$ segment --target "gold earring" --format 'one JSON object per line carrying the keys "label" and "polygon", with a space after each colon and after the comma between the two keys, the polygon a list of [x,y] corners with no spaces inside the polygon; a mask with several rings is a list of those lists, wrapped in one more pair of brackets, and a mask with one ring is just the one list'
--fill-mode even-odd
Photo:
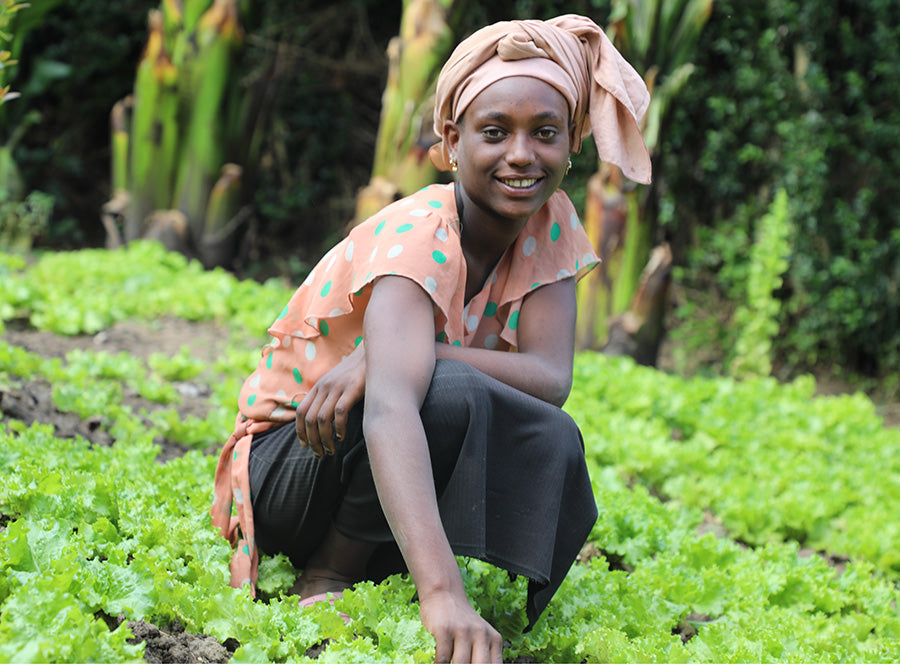
{"label": "gold earring", "polygon": [[568,174],[573,165],[572,162],[571,158],[569,158],[567,162],[566,174]]}
{"label": "gold earring", "polygon": [[455,156],[451,155],[449,158],[450,169],[453,173],[458,171],[458,165],[457,160]]}

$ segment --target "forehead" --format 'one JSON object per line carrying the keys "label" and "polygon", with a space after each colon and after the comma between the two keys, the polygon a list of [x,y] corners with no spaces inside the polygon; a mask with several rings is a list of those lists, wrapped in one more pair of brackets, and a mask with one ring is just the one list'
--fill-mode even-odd
{"label": "forehead", "polygon": [[522,116],[537,115],[548,117],[555,117],[564,122],[568,120],[570,110],[566,98],[555,88],[543,80],[526,76],[517,76],[500,79],[488,86],[475,97],[463,115],[468,118],[490,117],[497,114]]}

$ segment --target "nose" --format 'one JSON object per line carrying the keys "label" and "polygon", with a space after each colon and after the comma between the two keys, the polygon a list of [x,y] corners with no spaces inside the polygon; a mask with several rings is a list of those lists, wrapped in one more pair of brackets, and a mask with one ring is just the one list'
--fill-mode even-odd
{"label": "nose", "polygon": [[534,162],[535,154],[532,144],[531,136],[526,132],[516,132],[509,138],[506,156],[506,161],[512,166],[527,166]]}

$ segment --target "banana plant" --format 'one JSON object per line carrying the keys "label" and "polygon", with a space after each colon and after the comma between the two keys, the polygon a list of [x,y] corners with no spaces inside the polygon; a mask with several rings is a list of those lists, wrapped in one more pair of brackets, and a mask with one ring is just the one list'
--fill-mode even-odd
{"label": "banana plant", "polygon": [[244,32],[240,19],[242,8],[246,11],[249,3],[236,0],[163,0],[159,8],[149,12],[147,43],[138,66],[133,94],[118,102],[111,111],[112,175],[113,198],[104,206],[103,217],[110,246],[144,237],[158,238],[171,249],[197,257],[207,266],[226,264],[232,258],[236,233],[246,212],[243,183],[245,171],[254,167],[258,158],[253,137],[257,123],[261,121],[260,108],[239,84],[239,60]]}
{"label": "banana plant", "polygon": [[[601,164],[588,189],[584,217],[585,228],[601,255],[602,265],[578,285],[580,315],[576,343],[582,349],[593,348],[612,353],[632,355],[644,364],[654,364],[662,333],[662,316],[672,258],[667,246],[654,251],[655,222],[647,205],[653,185],[644,186],[628,181],[615,166]],[[644,140],[652,156],[656,151],[672,104],[694,70],[691,60],[696,50],[700,35],[712,11],[713,0],[613,0],[608,34],[625,58],[639,71],[644,71],[644,79],[651,94],[651,101],[642,126]]]}
{"label": "banana plant", "polygon": [[396,196],[409,194],[434,181],[437,174],[428,157],[428,149],[437,139],[432,131],[433,97],[437,76],[453,45],[453,33],[450,27],[449,13],[454,6],[454,0],[404,0],[399,36],[392,38],[387,50],[389,64],[387,81],[382,100],[382,110],[376,142],[375,156],[370,185],[362,190],[357,199],[356,222],[362,221]]}

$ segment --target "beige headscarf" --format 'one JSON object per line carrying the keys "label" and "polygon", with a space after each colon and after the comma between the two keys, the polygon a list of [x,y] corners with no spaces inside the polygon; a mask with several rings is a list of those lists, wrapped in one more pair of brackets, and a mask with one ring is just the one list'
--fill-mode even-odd
{"label": "beige headscarf", "polygon": [[[570,119],[575,123],[575,141],[573,151],[578,152],[583,139],[593,133],[600,160],[620,166],[627,177],[637,182],[649,183],[651,179],[651,162],[638,125],[649,105],[650,97],[642,78],[616,49],[602,30],[590,19],[580,15],[568,14],[545,21],[535,20],[504,21],[482,28],[460,43],[440,72],[435,95],[434,130],[440,136],[446,119],[458,120],[474,98],[492,83],[511,76],[531,76],[547,82],[562,93],[569,103]],[[430,149],[431,160],[439,170],[449,170],[449,155],[442,141]]]}

